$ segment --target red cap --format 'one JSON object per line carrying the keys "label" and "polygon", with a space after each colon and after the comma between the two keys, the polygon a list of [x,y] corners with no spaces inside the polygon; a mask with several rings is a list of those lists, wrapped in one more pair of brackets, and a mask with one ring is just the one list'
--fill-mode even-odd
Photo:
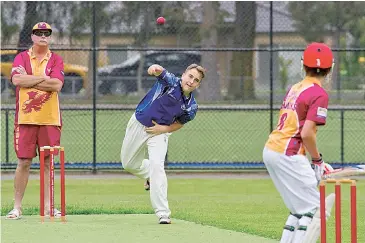
{"label": "red cap", "polygon": [[318,43],[314,42],[307,46],[307,47],[304,52],[303,57],[303,64],[308,67],[313,68],[319,68],[323,69],[332,67],[333,61],[333,55],[331,50],[326,44],[322,43]]}

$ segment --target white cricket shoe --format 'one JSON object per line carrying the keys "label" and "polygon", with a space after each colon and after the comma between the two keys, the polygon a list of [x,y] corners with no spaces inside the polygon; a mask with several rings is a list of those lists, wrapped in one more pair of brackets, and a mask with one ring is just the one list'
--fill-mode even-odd
{"label": "white cricket shoe", "polygon": [[171,219],[167,216],[161,216],[159,220],[159,224],[171,224]]}

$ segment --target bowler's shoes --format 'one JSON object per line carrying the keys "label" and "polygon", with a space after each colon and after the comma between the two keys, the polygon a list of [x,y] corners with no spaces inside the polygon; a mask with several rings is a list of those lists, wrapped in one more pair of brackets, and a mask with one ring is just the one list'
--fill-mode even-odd
{"label": "bowler's shoes", "polygon": [[148,179],[147,179],[144,184],[144,187],[146,191],[150,190],[150,183]]}
{"label": "bowler's shoes", "polygon": [[159,224],[171,224],[171,219],[169,217],[165,216],[161,216],[159,220]]}

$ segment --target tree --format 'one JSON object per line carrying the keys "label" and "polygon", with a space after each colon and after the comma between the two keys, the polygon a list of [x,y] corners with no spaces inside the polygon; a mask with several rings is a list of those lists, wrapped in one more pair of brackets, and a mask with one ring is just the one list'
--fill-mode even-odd
{"label": "tree", "polygon": [[[345,87],[343,88],[350,88],[355,89],[359,88],[359,84],[364,84],[363,79],[365,72],[364,63],[360,61],[361,57],[365,57],[365,53],[356,51],[356,52],[341,53],[344,57],[343,67],[345,75],[345,77],[342,82]],[[348,31],[351,37],[349,41],[347,37],[345,45],[356,48],[365,47],[365,2],[355,2],[355,9],[351,9],[354,17],[353,20],[348,22],[345,27]]]}
{"label": "tree", "polygon": [[[135,42],[138,46],[147,48],[154,28],[153,29],[152,24],[154,20],[153,16],[160,10],[160,6],[159,4],[155,4],[155,2],[145,2],[144,5],[146,5],[142,8],[143,18],[143,23],[142,28],[138,36],[137,37]],[[142,82],[143,74],[144,73],[146,72],[145,67],[145,56],[146,52],[140,52],[141,56],[137,74],[137,91],[140,96],[143,95],[144,91],[142,86]]]}
{"label": "tree", "polygon": [[36,2],[30,1],[26,3],[26,9],[24,21],[24,24],[19,34],[18,48],[26,49],[30,47],[32,44],[31,38],[30,38],[32,27],[34,26],[35,22],[41,22],[39,21],[35,21],[37,18],[37,7],[40,2]]}
{"label": "tree", "polygon": [[21,5],[17,2],[1,2],[1,40],[2,44],[8,44],[12,37],[14,32],[18,32],[20,28],[18,24],[18,20],[17,18],[13,18],[13,16],[17,16],[17,14],[20,10],[21,9]]}
{"label": "tree", "polygon": [[57,29],[58,38],[61,39],[64,37],[67,31],[68,27],[68,21],[69,21],[75,17],[70,14],[72,9],[74,9],[76,5],[77,7],[77,2],[65,1],[61,1],[57,2],[51,2],[51,7],[52,15],[51,13],[52,18],[51,22],[52,26],[53,27]]}
{"label": "tree", "polygon": [[[76,3],[70,11],[71,20],[69,24],[70,40],[71,45],[74,39],[78,39],[85,33],[91,33],[89,39],[90,43],[89,47],[93,47],[93,36],[95,39],[95,43],[96,47],[100,47],[100,33],[109,31],[111,24],[113,20],[113,15],[109,14],[108,10],[107,10],[110,5],[110,2],[105,2],[98,1],[94,2],[80,2]],[[93,90],[93,73],[94,67],[98,67],[96,62],[94,66],[94,61],[92,57],[92,52],[89,52],[88,65],[88,82],[86,82],[85,93],[85,97],[91,97]],[[96,10],[95,32],[93,32],[93,9],[94,5]],[[98,60],[98,52],[96,52],[96,60]]]}
{"label": "tree", "polygon": [[[45,22],[50,23],[53,29],[57,29],[59,36],[62,37],[68,25],[67,20],[75,16],[70,14],[71,9],[77,4],[73,2],[62,3],[64,2],[44,2],[26,1],[25,4],[25,13],[24,22],[21,30],[19,34],[18,47],[24,49],[28,48],[33,44],[30,37],[32,28],[36,23],[44,21]],[[20,4],[16,3],[18,13]],[[7,11],[12,8],[8,6]],[[8,16],[5,21],[9,21]]]}
{"label": "tree", "polygon": [[[253,52],[239,52],[235,51],[233,55],[231,66],[231,78],[229,88],[229,93],[233,99],[244,99],[248,100],[255,99],[255,94],[253,74]],[[236,11],[236,15],[234,31],[234,47],[253,48],[254,46],[256,23],[256,2],[247,2],[237,1],[235,3]]]}
{"label": "tree", "polygon": [[[365,4],[362,2],[289,2],[288,8],[295,22],[294,26],[307,42],[312,42],[314,41],[323,42],[326,36],[332,36],[333,42],[332,47],[340,47],[340,41],[345,32],[349,32],[357,37],[363,33],[363,30],[357,22],[361,19],[360,16],[364,16],[364,12]],[[343,57],[338,52],[334,52],[336,65],[333,76],[333,80],[335,81],[337,90],[341,88],[339,73]],[[358,45],[357,41],[355,37],[355,45]]]}
{"label": "tree", "polygon": [[[201,92],[199,95],[200,100],[205,101],[210,101],[219,100],[220,93],[220,89],[218,73],[217,66],[217,52],[202,52],[202,66],[208,69],[207,70],[205,80],[207,81],[203,81],[200,88]],[[217,47],[218,38],[217,33],[217,14],[219,7],[219,2],[214,2],[206,1],[202,3],[203,7],[203,21],[201,27],[201,46],[204,48],[212,48]]]}
{"label": "tree", "polygon": [[[124,28],[124,31],[133,34],[135,39],[134,46],[148,48],[151,38],[155,35],[162,35],[166,33],[178,35],[177,36],[179,46],[180,36],[183,34],[184,26],[186,19],[194,20],[194,18],[188,15],[197,10],[189,8],[191,5],[196,3],[184,2],[149,2],[125,1],[121,3],[121,9],[115,19],[117,23],[120,22],[120,26]],[[140,52],[141,57],[140,60],[139,69],[137,75],[137,92],[140,94],[144,92],[142,89],[142,74],[147,70],[144,70],[144,52]],[[166,17],[166,24],[162,27],[158,27],[155,22],[156,18],[161,15]]]}
{"label": "tree", "polygon": [[[130,33],[134,33],[135,40],[134,44],[139,47],[147,48],[152,35],[156,32],[155,21],[155,17],[161,14],[163,3],[161,2],[129,2],[125,1],[127,2],[122,2],[122,13],[118,19],[125,26],[126,26]],[[142,85],[142,81],[143,73],[146,72],[145,67],[145,52],[140,50],[140,59],[139,66],[137,74],[137,93],[141,96],[144,92]]]}
{"label": "tree", "polygon": [[[166,20],[167,24],[158,32],[161,33],[175,34],[177,39],[177,47],[182,47],[196,44],[200,42],[199,28],[190,28],[193,26],[188,23],[197,22],[196,16],[202,16],[201,8],[202,2],[196,2],[182,1],[184,2],[178,1],[180,2],[165,2],[162,11],[164,16],[166,16]],[[190,38],[186,38],[188,34]],[[185,42],[188,41],[188,43]]]}

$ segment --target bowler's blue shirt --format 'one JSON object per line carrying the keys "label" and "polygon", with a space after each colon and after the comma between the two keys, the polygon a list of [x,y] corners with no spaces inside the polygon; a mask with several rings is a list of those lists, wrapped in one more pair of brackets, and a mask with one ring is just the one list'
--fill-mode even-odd
{"label": "bowler's blue shirt", "polygon": [[165,70],[157,77],[157,81],[151,89],[141,101],[138,105],[135,112],[137,120],[145,126],[149,127],[153,126],[152,120],[161,125],[170,125],[177,121],[181,124],[184,124],[194,119],[198,108],[196,101],[192,92],[189,97],[185,97],[182,90],[181,83],[181,79]]}

